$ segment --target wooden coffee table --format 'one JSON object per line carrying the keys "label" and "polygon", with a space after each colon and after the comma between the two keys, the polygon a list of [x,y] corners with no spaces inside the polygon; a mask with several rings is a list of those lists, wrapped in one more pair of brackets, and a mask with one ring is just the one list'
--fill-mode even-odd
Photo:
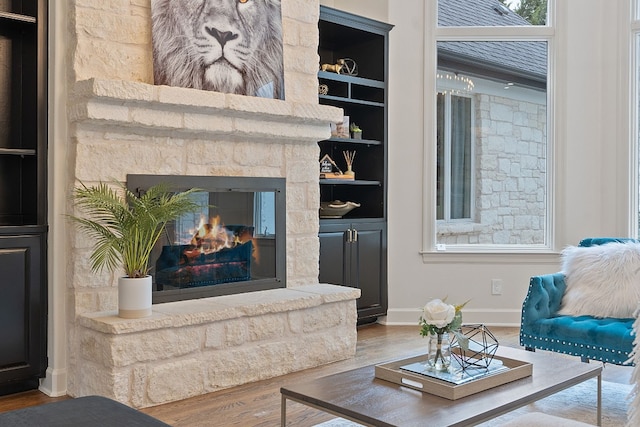
{"label": "wooden coffee table", "polygon": [[553,354],[532,352],[501,346],[496,353],[501,356],[533,363],[533,375],[456,400],[443,398],[376,378],[374,365],[282,387],[281,392],[282,405],[281,426],[286,426],[287,400],[295,401],[361,424],[372,426],[466,426],[478,424],[529,404],[597,376],[597,425],[601,425],[601,378],[602,366],[599,362],[591,364]]}

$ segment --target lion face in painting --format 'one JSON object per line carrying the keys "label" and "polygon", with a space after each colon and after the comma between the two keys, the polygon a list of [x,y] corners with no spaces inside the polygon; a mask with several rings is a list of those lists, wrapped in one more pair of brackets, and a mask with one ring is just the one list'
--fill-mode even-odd
{"label": "lion face in painting", "polygon": [[155,83],[232,93],[264,96],[266,87],[269,96],[282,99],[282,34],[280,0],[152,0],[153,41],[154,53],[154,75]]}

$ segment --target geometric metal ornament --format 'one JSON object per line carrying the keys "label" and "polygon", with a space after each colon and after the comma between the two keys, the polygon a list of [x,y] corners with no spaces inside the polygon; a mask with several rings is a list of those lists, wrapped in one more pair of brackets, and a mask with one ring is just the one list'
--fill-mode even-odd
{"label": "geometric metal ornament", "polygon": [[451,347],[451,355],[456,359],[464,371],[469,368],[482,369],[488,369],[490,364],[494,357],[499,345],[497,340],[487,327],[482,324],[461,325],[460,331],[468,341],[468,346],[463,347],[457,338],[456,334],[452,334],[454,338]]}

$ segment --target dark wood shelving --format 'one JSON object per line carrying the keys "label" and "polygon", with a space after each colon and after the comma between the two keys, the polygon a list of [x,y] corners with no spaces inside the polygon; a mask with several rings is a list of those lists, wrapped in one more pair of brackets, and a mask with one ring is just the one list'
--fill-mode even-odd
{"label": "dark wood shelving", "polygon": [[379,88],[384,89],[387,87],[384,81],[375,80],[361,77],[342,74],[338,74],[333,72],[319,71],[317,76],[321,79],[324,79],[338,81],[366,86]]}
{"label": "dark wood shelving", "polygon": [[0,20],[5,20],[18,21],[28,23],[35,23],[37,22],[35,17],[21,14],[0,11]]}
{"label": "dark wood shelving", "polygon": [[0,132],[0,275],[2,279],[2,297],[0,301],[0,311],[6,324],[11,326],[0,331],[0,395],[37,388],[47,368],[47,220],[47,52],[47,0],[21,0],[5,2],[0,13],[0,38],[4,52],[0,57],[0,66],[11,71],[1,74],[0,95],[5,106],[0,113],[0,121],[5,124]]}
{"label": "dark wood shelving", "polygon": [[378,140],[365,139],[343,138],[332,138],[319,142],[322,143],[327,143],[350,144],[362,144],[370,146],[371,145],[380,145],[383,143]]}
{"label": "dark wood shelving", "polygon": [[320,142],[320,157],[328,155],[342,168],[346,169],[346,163],[343,157],[344,150],[356,151],[353,167],[357,180],[320,179],[320,198],[323,203],[338,200],[359,203],[360,207],[353,209],[341,218],[320,218],[320,281],[359,288],[362,296],[358,301],[358,321],[365,322],[387,313],[387,226],[386,222],[387,178],[387,115],[388,34],[393,26],[331,8],[320,6],[319,49],[320,63],[334,64],[338,59],[349,58],[356,62],[358,69],[358,76],[318,71],[318,83],[326,86],[326,94],[319,94],[319,103],[342,108],[350,123],[356,123],[362,130],[363,139],[333,137]]}
{"label": "dark wood shelving", "polygon": [[359,185],[374,186],[378,186],[382,185],[381,181],[357,180],[350,180],[344,179],[346,180],[336,179],[320,179],[320,185]]}
{"label": "dark wood shelving", "polygon": [[335,101],[348,102],[358,104],[373,106],[380,107],[384,107],[384,103],[379,102],[375,102],[350,98],[346,98],[334,96],[326,95],[319,95],[320,99],[332,100]]}
{"label": "dark wood shelving", "polygon": [[34,149],[16,149],[0,148],[0,155],[8,155],[29,156],[33,156],[37,154],[36,150]]}

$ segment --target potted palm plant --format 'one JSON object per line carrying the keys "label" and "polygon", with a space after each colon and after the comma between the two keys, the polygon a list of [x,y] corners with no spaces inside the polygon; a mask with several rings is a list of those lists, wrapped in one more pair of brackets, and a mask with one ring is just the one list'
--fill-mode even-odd
{"label": "potted palm plant", "polygon": [[92,271],[98,272],[104,269],[112,272],[122,265],[125,277],[118,277],[118,316],[126,318],[143,318],[151,315],[152,278],[149,274],[149,259],[153,248],[168,223],[187,213],[196,211],[199,206],[189,195],[199,189],[193,189],[181,192],[172,192],[166,184],[155,185],[139,196],[131,192],[123,183],[114,183],[118,189],[104,183],[89,187],[82,184],[73,191],[74,204],[84,216],[69,216],[94,243],[90,258]]}

